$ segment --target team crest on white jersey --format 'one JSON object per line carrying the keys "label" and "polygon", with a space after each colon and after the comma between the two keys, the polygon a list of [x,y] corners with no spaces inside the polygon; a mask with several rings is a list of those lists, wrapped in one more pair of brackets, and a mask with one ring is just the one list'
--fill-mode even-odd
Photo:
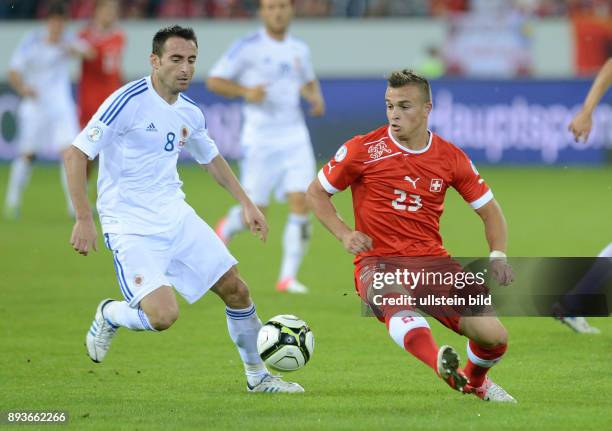
{"label": "team crest on white jersey", "polygon": [[436,193],[441,192],[443,187],[443,180],[438,178],[435,178],[431,180],[430,187],[430,191]]}
{"label": "team crest on white jersey", "polygon": [[86,133],[87,135],[87,139],[92,142],[96,142],[100,140],[103,134],[103,130],[98,126],[93,126],[88,129]]}
{"label": "team crest on white jersey", "polygon": [[370,158],[375,160],[380,158],[385,154],[390,154],[392,150],[388,148],[387,144],[383,141],[382,140],[372,145],[368,148],[368,152],[370,156]]}
{"label": "team crest on white jersey", "polygon": [[183,125],[181,128],[181,136],[178,143],[179,147],[183,147],[185,144],[189,134],[189,130],[188,130],[187,126]]}
{"label": "team crest on white jersey", "polygon": [[346,156],[348,151],[346,145],[342,145],[337,151],[334,157],[334,160],[338,163],[340,163]]}

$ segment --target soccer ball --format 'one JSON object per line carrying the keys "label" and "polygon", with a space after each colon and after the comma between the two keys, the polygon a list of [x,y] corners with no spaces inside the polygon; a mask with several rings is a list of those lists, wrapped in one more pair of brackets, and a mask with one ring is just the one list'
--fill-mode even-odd
{"label": "soccer ball", "polygon": [[314,335],[306,323],[297,317],[292,315],[279,315],[272,318],[263,325],[258,334],[257,343],[258,351],[263,361],[270,367],[283,371],[293,371],[302,368],[310,359],[314,350]]}

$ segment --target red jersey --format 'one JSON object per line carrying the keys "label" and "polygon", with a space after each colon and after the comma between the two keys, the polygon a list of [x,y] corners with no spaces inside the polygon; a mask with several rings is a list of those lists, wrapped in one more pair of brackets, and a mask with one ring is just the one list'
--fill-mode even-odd
{"label": "red jersey", "polygon": [[122,85],[122,56],[125,43],[125,37],[122,30],[116,29],[102,33],[91,24],[81,31],[80,36],[95,50],[96,56],[90,60],[82,60],[82,66],[81,81],[79,90],[80,112],[80,119],[81,127],[84,127],[106,98]]}
{"label": "red jersey", "polygon": [[439,228],[439,221],[443,211],[446,190],[452,186],[476,210],[493,199],[493,195],[466,154],[460,149],[431,132],[427,147],[417,151],[408,149],[397,142],[391,135],[387,125],[364,135],[357,136],[346,142],[318,174],[318,179],[325,190],[331,194],[351,187],[355,220],[355,229],[368,235],[373,241],[373,250],[358,255],[356,262],[366,256],[449,256],[443,246]]}

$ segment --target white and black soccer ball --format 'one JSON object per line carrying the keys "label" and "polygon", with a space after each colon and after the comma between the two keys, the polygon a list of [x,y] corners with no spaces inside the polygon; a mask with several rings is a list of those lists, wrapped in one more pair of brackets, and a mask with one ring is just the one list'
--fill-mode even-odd
{"label": "white and black soccer ball", "polygon": [[294,371],[303,367],[310,359],[314,350],[314,335],[306,323],[297,317],[292,315],[280,315],[273,317],[264,324],[258,333],[257,344],[258,351],[265,364],[273,368],[283,371]]}

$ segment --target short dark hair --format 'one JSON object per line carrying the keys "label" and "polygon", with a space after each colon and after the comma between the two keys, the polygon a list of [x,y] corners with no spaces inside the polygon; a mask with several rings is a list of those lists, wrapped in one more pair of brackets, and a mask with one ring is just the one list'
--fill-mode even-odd
{"label": "short dark hair", "polygon": [[184,39],[193,41],[197,47],[198,46],[197,39],[196,35],[194,31],[191,27],[187,28],[182,27],[178,25],[172,26],[160,29],[155,35],[152,42],[152,53],[160,57],[162,56],[163,52],[163,47],[165,43],[169,38],[174,37],[179,37]]}
{"label": "short dark hair", "polygon": [[388,81],[388,85],[393,88],[398,88],[409,85],[413,85],[420,88],[424,97],[425,102],[431,102],[432,98],[430,85],[427,79],[421,76],[416,74],[411,70],[407,69],[404,69],[400,71],[393,71],[387,79]]}
{"label": "short dark hair", "polygon": [[47,18],[54,17],[60,17],[64,18],[68,16],[68,9],[65,1],[54,1],[49,4],[47,14]]}

